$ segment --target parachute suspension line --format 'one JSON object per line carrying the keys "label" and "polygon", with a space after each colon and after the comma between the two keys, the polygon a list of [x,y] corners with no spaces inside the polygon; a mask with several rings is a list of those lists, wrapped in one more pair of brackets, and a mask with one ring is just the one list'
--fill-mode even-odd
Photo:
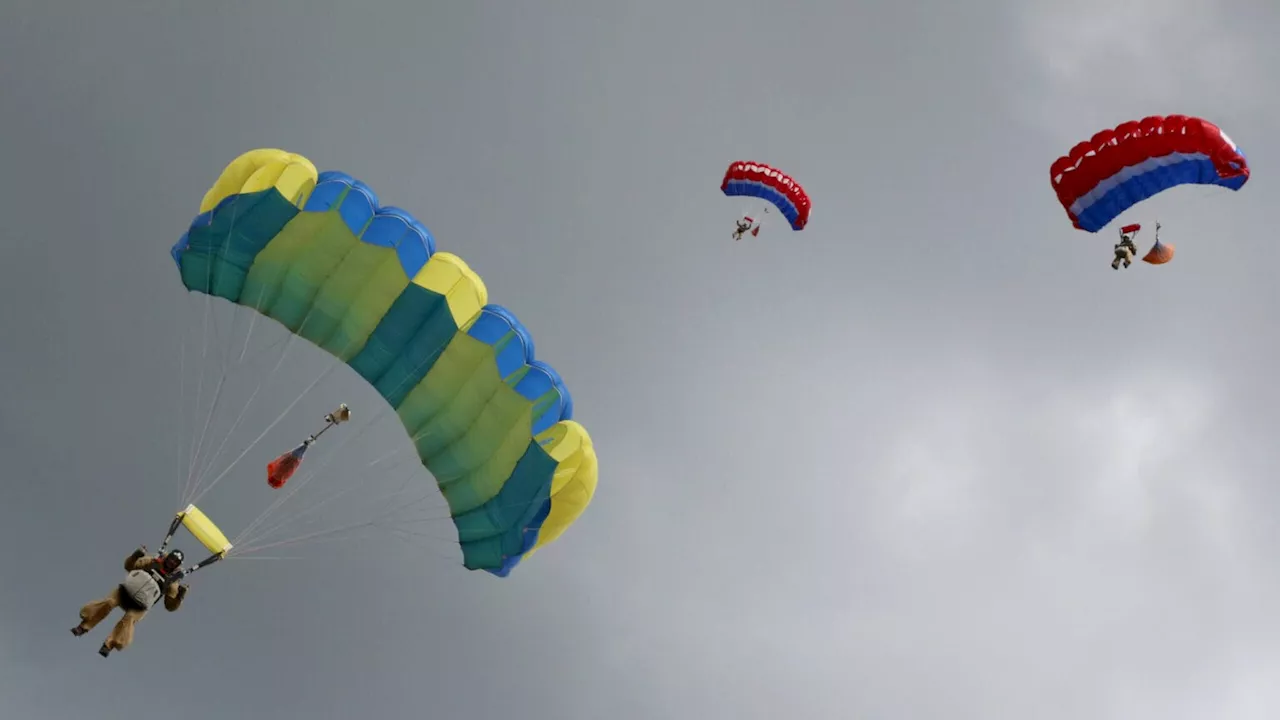
{"label": "parachute suspension line", "polygon": [[[336,450],[360,437],[381,418],[393,409],[388,405],[372,417],[361,429],[359,433],[347,437],[335,448],[333,454],[327,454],[324,462],[317,466],[295,486],[291,492],[274,502],[232,542],[237,545],[241,544],[241,539],[261,525],[266,519],[304,487],[309,484],[336,455]],[[303,514],[315,509],[314,506],[297,516],[286,518],[263,531],[255,533],[243,542],[247,546],[266,537],[295,520]],[[392,389],[390,394],[397,393],[430,362],[432,358],[424,358],[399,384]],[[369,463],[368,467],[372,467],[404,450],[396,449]],[[411,442],[427,435],[429,430],[424,430],[410,437]],[[417,504],[430,497],[429,493],[413,503]],[[392,513],[406,508],[403,507],[393,508]],[[419,472],[416,466],[413,472]]]}
{"label": "parachute suspension line", "polygon": [[376,521],[363,521],[327,530],[318,531],[280,541],[253,546],[247,546],[240,548],[233,548],[227,557],[235,557],[275,547],[280,547],[298,544],[302,542],[328,536],[347,531],[373,526]]}
{"label": "parachute suspension line", "polygon": [[372,467],[377,465],[386,460],[403,452],[405,448],[401,447],[384,454],[375,459],[368,464],[368,467]]}
{"label": "parachute suspension line", "polygon": [[[425,532],[421,530],[415,530],[384,522],[379,520],[376,525],[392,535],[415,546],[416,549],[422,546],[415,539],[426,539],[433,543],[446,544],[458,548],[461,544],[455,533],[452,537],[442,534]],[[442,559],[449,560],[455,560],[456,558],[439,552],[432,548],[433,554]]]}
{"label": "parachute suspension line", "polygon": [[[222,441],[218,450],[194,479],[188,478],[180,496],[178,506],[186,506],[195,489],[216,463],[227,443],[246,415],[254,399],[263,386],[272,379],[282,363],[283,357],[288,351],[295,336],[286,332],[285,337],[274,341],[255,353],[251,360],[255,361],[269,352],[278,349],[283,343],[284,349],[281,359],[269,375],[265,377],[260,376],[255,389],[246,403],[241,406],[241,411]],[[187,410],[187,405],[184,397],[180,402],[180,437],[185,438],[187,434],[187,425],[194,425],[195,420]],[[186,462],[188,455],[181,438],[178,443],[179,451],[179,470],[176,476],[181,478],[183,466]],[[186,382],[185,369],[182,375],[181,395],[185,396]],[[182,345],[183,359],[185,363],[186,342]],[[191,434],[195,432],[193,427]]]}
{"label": "parachute suspension line", "polygon": [[[241,533],[232,543],[250,545],[268,538],[278,530],[304,517],[330,502],[362,487],[358,482],[352,482],[347,484],[340,490],[295,515],[289,516],[264,530],[251,535],[248,534],[258,526],[274,508],[270,508]],[[399,490],[382,499],[390,499],[406,491],[409,480],[416,471],[416,467],[413,472],[404,476]],[[304,479],[304,483],[316,476],[321,470],[318,468]],[[367,465],[365,469],[369,469],[381,461],[376,461]]]}
{"label": "parachute suspension line", "polygon": [[[183,336],[185,328],[181,325],[181,311],[174,314],[177,319],[178,331],[177,335],[182,339],[179,344],[180,354],[180,359],[178,376],[179,386],[178,419],[177,465],[175,477],[181,477],[182,466],[186,461],[186,449],[183,443],[186,433],[186,425],[185,421],[186,411],[185,399],[186,379],[185,369],[186,359],[186,342]],[[185,484],[180,490],[178,501],[179,508],[183,506],[182,501],[187,491],[187,487]]]}
{"label": "parachute suspension line", "polygon": [[[277,499],[237,537],[236,544],[240,544],[240,539],[255,529],[312,480],[337,456],[337,450],[361,437],[385,415],[393,409],[388,405],[374,415],[353,435],[347,435],[331,452],[327,453],[323,462],[316,466],[299,482],[295,484],[289,492]],[[429,359],[423,359],[411,374],[392,390],[393,393],[398,392],[409,378],[426,365]],[[285,520],[249,539],[259,538],[272,532],[295,519],[286,518]],[[371,467],[386,458],[395,455],[402,450],[396,450],[383,456],[369,465]],[[348,348],[344,348],[344,355]],[[328,429],[328,425],[321,432]]]}
{"label": "parachute suspension line", "polygon": [[[206,281],[203,306],[204,305],[202,336],[201,365],[201,372],[198,382],[196,405],[198,409],[203,393],[203,373],[204,365],[207,361],[208,349],[210,316],[212,312],[212,287],[213,269],[216,261],[221,261],[221,257],[208,259],[207,266]],[[234,229],[238,211],[238,197],[232,202],[232,214],[231,223],[228,233],[228,238]],[[193,447],[196,440],[193,427],[191,442]],[[214,216],[210,215],[208,224],[212,225]]]}
{"label": "parachute suspension line", "polygon": [[[395,514],[411,508],[433,497],[434,493],[428,493],[415,501],[395,506],[372,521],[375,525],[407,542],[413,542],[412,538],[424,538],[435,542],[444,543],[457,547],[460,543],[456,536],[450,537],[415,530],[411,530],[403,526],[432,522],[452,521],[453,517],[451,513],[436,516],[413,519],[396,519]],[[523,503],[510,503],[497,506],[494,509],[504,509],[508,507],[524,507]],[[441,557],[447,559],[453,558],[437,553]],[[394,499],[394,495],[387,499]]]}
{"label": "parachute suspension line", "polygon": [[[426,503],[435,505],[427,501],[442,499],[437,492],[437,487],[434,487],[417,499],[407,503],[401,504],[389,510],[381,517],[390,520],[394,520],[397,514],[413,510],[421,512],[444,509],[448,509],[447,500],[443,509],[439,506],[431,507],[419,507]],[[426,518],[395,520],[396,522],[411,523],[452,519],[452,514],[450,510],[446,515],[439,517],[434,516]],[[508,507],[522,507],[524,503],[512,503],[498,506],[494,509],[504,509]]]}
{"label": "parachute suspension line", "polygon": [[192,504],[196,503],[238,464],[280,421],[320,382],[332,372],[336,364],[330,366],[322,373],[295,398],[259,436],[243,450],[235,460],[191,500]]}
{"label": "parachute suspension line", "polygon": [[[238,367],[238,363],[233,366],[229,363],[231,351],[231,339],[235,337],[236,324],[241,314],[239,304],[231,303],[232,318],[227,343],[222,343],[221,339],[217,337],[217,328],[215,319],[215,338],[223,349],[220,360],[220,376],[214,393],[213,402],[200,435],[200,440],[195,454],[192,458],[188,473],[189,482],[205,450],[205,440],[211,423],[217,416],[223,389],[230,370],[234,367]],[[246,352],[253,328],[251,323],[249,332],[246,336],[245,343],[241,356]],[[208,468],[206,467],[196,476],[195,484],[198,485]],[[234,430],[234,427],[223,439],[223,446]]]}
{"label": "parachute suspension line", "polygon": [[[203,308],[203,318],[201,358],[198,366],[197,381],[197,390],[192,410],[190,436],[186,445],[187,461],[187,476],[183,496],[186,497],[191,481],[191,469],[193,464],[196,442],[196,432],[198,412],[203,395],[204,367],[207,357],[209,316],[211,312],[211,297],[205,292],[202,302]],[[207,268],[206,287],[211,287],[213,262],[209,262]],[[182,341],[185,345],[186,337]],[[187,420],[184,416],[184,425]]]}
{"label": "parachute suspension line", "polygon": [[[237,361],[237,366],[243,363],[256,325],[256,321],[261,311],[260,304],[262,299],[265,294],[266,286],[264,285],[259,294],[259,298],[255,302],[253,308],[254,312],[250,313],[250,323],[242,350]],[[291,338],[293,333],[290,333]]]}
{"label": "parachute suspension line", "polygon": [[[196,497],[197,499],[205,494],[241,460],[299,402],[324,378],[338,366],[336,360],[331,360],[325,371],[310,384],[248,447],[203,490]],[[273,378],[282,365],[294,339],[300,335],[315,311],[314,304],[304,317],[296,332],[291,331],[283,351],[267,377],[260,380],[250,398],[242,407],[240,413],[222,444],[223,447],[247,412],[249,406],[256,397],[265,382]],[[214,463],[221,453],[221,445],[220,449],[201,476],[201,481],[206,472],[213,467]],[[254,306],[256,313],[262,298],[261,293]],[[328,429],[328,425],[321,432]]]}
{"label": "parachute suspension line", "polygon": [[255,350],[255,352],[250,358],[248,362],[252,363],[267,355],[267,353],[278,348],[283,344],[287,347],[294,337],[291,333],[285,333],[284,337],[279,338],[268,343],[263,347]]}
{"label": "parachute suspension line", "polygon": [[1208,201],[1220,201],[1223,189],[1220,187],[1198,186],[1197,191],[1187,200],[1178,204],[1178,209],[1183,210],[1196,207]]}
{"label": "parachute suspension line", "polygon": [[[208,322],[211,309],[211,298],[206,294],[203,301],[204,309],[204,316],[202,334],[203,339],[197,384],[197,391],[195,399],[194,410],[197,414],[203,397],[204,371],[204,366],[207,360],[208,334]],[[196,442],[196,421],[193,417],[190,439],[188,445],[188,453],[192,453],[188,460],[188,482],[190,482],[191,471],[194,464],[194,457]],[[212,264],[208,273],[212,276]]]}
{"label": "parachute suspension line", "polygon": [[[1178,218],[1185,218],[1190,211],[1197,209],[1207,202],[1218,202],[1222,200],[1223,188],[1212,186],[1181,186],[1186,189],[1185,198],[1180,200],[1173,211],[1176,223]],[[1131,208],[1125,211],[1125,215],[1132,217],[1139,214],[1138,210]],[[1158,241],[1159,227],[1154,234],[1153,240]],[[1156,219],[1155,223],[1158,227],[1160,222]],[[1171,212],[1167,208],[1164,212]]]}
{"label": "parachute suspension line", "polygon": [[[337,455],[337,450],[360,437],[391,409],[388,405],[362,427],[359,433],[347,437],[326,456],[324,461],[298,483],[291,492],[275,502],[237,536],[233,543],[237,549],[232,551],[232,555],[245,555],[276,547],[290,546],[322,538],[341,540],[336,534],[368,527],[376,527],[408,541],[414,536],[457,546],[459,541],[396,526],[452,520],[452,513],[397,520],[396,515],[412,509],[436,496],[429,490],[408,503],[396,502],[398,498],[415,490],[408,482],[416,474],[423,471],[417,457],[400,484],[400,488],[374,501],[375,505],[384,501],[392,502],[390,506],[370,520],[325,530],[321,530],[273,542],[263,542],[281,529],[307,516],[334,500],[362,487],[355,481],[295,515],[286,517],[263,530],[257,530],[277,510],[319,474]],[[369,462],[366,467],[371,468],[403,451],[398,449]],[[523,503],[509,503],[496,508],[521,507]],[[421,438],[429,434],[429,429],[414,434],[413,438]],[[420,370],[430,360],[425,360],[418,365]]]}
{"label": "parachute suspension line", "polygon": [[[247,539],[245,543],[251,543],[269,536],[278,529],[287,525],[333,499],[359,487],[355,484],[348,484],[345,488],[321,501],[314,506],[303,511],[297,516],[287,517],[269,528]],[[375,503],[398,497],[405,489],[412,476],[422,471],[421,460],[415,455],[411,461],[413,466],[400,482],[400,489],[387,496],[373,501]],[[383,455],[367,463],[364,469],[369,470],[379,465],[389,459],[403,452],[403,448],[399,448]],[[320,472],[329,459],[320,465],[299,484],[299,488]],[[392,473],[402,467],[404,463],[398,463],[388,473]],[[430,497],[431,493],[427,493],[424,497],[414,503]],[[364,430],[372,426],[372,420],[370,424]],[[335,453],[340,446],[334,448]]]}
{"label": "parachute suspension line", "polygon": [[[432,358],[428,357],[423,359],[414,367],[413,371],[405,376],[389,393],[393,395],[401,391],[407,383],[431,362]],[[264,531],[256,534],[246,541],[247,545],[268,536],[280,528],[292,522],[293,518],[288,518]],[[353,440],[362,435],[368,428],[373,426],[385,414],[393,409],[388,405],[373,417],[369,421],[356,436],[349,437]],[[329,460],[317,467],[299,483],[295,492],[299,491],[315,477]],[[432,428],[428,427],[410,436],[411,447],[416,447],[416,441],[426,437],[430,434]],[[385,515],[390,515],[408,508],[430,498],[432,494],[428,493],[408,506],[402,506],[394,508]],[[396,455],[403,450],[398,449],[385,454],[367,466],[372,467],[386,459]],[[272,512],[278,506],[274,505],[268,509],[268,513]],[[415,455],[415,459],[420,466],[420,460]],[[292,494],[282,499],[287,500]],[[414,472],[419,472],[415,466]]]}
{"label": "parachute suspension line", "polygon": [[[407,518],[396,521],[405,524],[413,524],[437,522],[452,520],[452,514],[446,514],[442,515],[431,515],[414,518]],[[511,503],[504,503],[492,506],[493,510],[503,510],[513,508],[526,507],[526,503],[516,502]],[[390,514],[393,515],[396,513],[408,510],[423,500],[429,499],[429,496],[423,498],[416,503],[408,504],[395,508]],[[429,510],[431,508],[423,508],[423,511]]]}
{"label": "parachute suspension line", "polygon": [[[373,417],[356,435],[347,437],[335,448],[333,453],[327,453],[325,461],[315,468],[287,494],[278,499],[236,537],[234,543],[241,554],[286,544],[290,544],[347,530],[379,525],[383,519],[429,499],[431,494],[427,493],[409,505],[395,505],[373,520],[346,526],[337,529],[308,534],[301,537],[267,545],[254,545],[257,541],[264,538],[349,491],[344,489],[302,512],[297,516],[287,518],[260,532],[253,532],[259,527],[275,512],[318,475],[336,455],[337,449],[361,436],[385,414],[394,410],[389,405]],[[337,366],[336,360],[300,394],[238,457],[189,502],[197,502],[237,465],[304,397]],[[272,370],[271,375],[281,366],[289,346],[302,331],[310,317],[310,311],[297,331],[290,334],[286,349]],[[413,371],[392,390],[392,394],[399,392],[410,380],[430,362],[432,358],[424,358]],[[430,433],[430,427],[413,435],[410,439],[420,439]],[[389,453],[368,465],[372,467],[383,460],[401,451],[397,450]],[[392,496],[399,495],[410,488],[406,487]],[[414,473],[422,471],[415,463]],[[256,389],[249,402],[258,394]],[[249,537],[242,545],[241,538]],[[337,353],[338,358],[344,353]],[[242,415],[247,409],[247,402]]]}
{"label": "parachute suspension line", "polygon": [[[759,202],[744,202],[739,205],[741,210],[740,215],[740,219],[750,219],[752,226],[749,233],[756,237],[763,229],[763,225],[764,219],[772,214],[769,203],[761,201]],[[742,198],[746,200],[750,198]]]}
{"label": "parachute suspension line", "polygon": [[[395,508],[372,519],[346,525],[333,529],[317,531],[287,539],[264,544],[247,544],[233,549],[228,557],[233,556],[252,553],[271,548],[298,544],[308,540],[332,535],[354,529],[377,526],[383,518],[395,512]],[[393,495],[408,491],[410,488],[406,487]]]}
{"label": "parachute suspension line", "polygon": [[[416,551],[420,552],[424,551],[419,543],[414,538],[425,538],[440,543],[448,542],[456,547],[458,545],[457,541],[423,533],[416,533],[393,527],[386,529],[393,537],[397,537],[403,541],[412,545]],[[443,553],[437,549],[429,546],[428,552],[440,560],[457,563],[457,556]]]}
{"label": "parachute suspension line", "polygon": [[[239,415],[221,445],[219,450],[198,477],[192,491],[199,487],[206,473],[211,470],[225,445],[246,414],[250,404],[267,381],[273,378],[282,365],[294,340],[301,332],[316,309],[313,305],[304,317],[296,333],[290,332],[283,351],[267,377],[260,380],[250,398],[242,407]],[[336,367],[336,363],[330,363],[327,369],[302,392],[277,419],[270,424],[256,440],[252,443],[202,491],[188,502],[193,503],[207,492],[239,462],[275,425],[279,423],[288,412],[307,395],[307,393]],[[254,305],[256,313],[262,299],[262,292]]]}
{"label": "parachute suspension line", "polygon": [[226,378],[225,372],[218,380],[210,410],[206,417],[201,431],[199,437],[199,441],[192,456],[188,466],[188,482],[190,483],[195,475],[195,469],[202,454],[208,429],[211,422],[217,409]]}
{"label": "parachute suspension line", "polygon": [[[407,542],[413,542],[412,538],[424,538],[435,542],[446,543],[456,546],[460,544],[456,539],[435,534],[412,530],[410,530],[400,527],[378,523],[378,525],[393,535],[397,535]],[[440,553],[436,553],[439,558],[446,559],[453,559]]]}
{"label": "parachute suspension line", "polygon": [[[199,408],[203,394],[204,367],[208,359],[209,321],[212,310],[212,300],[213,290],[212,281],[214,264],[225,259],[225,249],[229,242],[237,222],[239,195],[232,202],[230,225],[216,257],[211,257],[208,262],[204,298],[204,322],[201,358],[201,368],[195,408]],[[187,483],[191,483],[196,461],[199,455],[199,447],[203,445],[203,431],[201,435],[199,446],[196,445],[194,426],[191,441],[192,456],[189,461]],[[207,223],[211,226],[213,222],[213,215],[211,214]],[[219,380],[219,391],[223,382]],[[206,420],[205,431],[208,426],[208,420]],[[225,379],[225,367],[222,378]],[[213,404],[216,409],[216,397]],[[214,411],[210,411],[210,419]]]}
{"label": "parachute suspension line", "polygon": [[227,443],[246,416],[249,409],[265,384],[271,381],[281,366],[292,344],[292,335],[290,341],[286,343],[284,349],[276,364],[267,376],[260,378],[247,401],[243,403],[237,416],[215,453],[197,476],[195,486],[198,487],[203,480],[216,464],[218,459],[222,455]]}
{"label": "parachute suspension line", "polygon": [[[188,405],[184,396],[182,412],[179,444],[182,448],[179,471],[175,474],[175,478],[184,478],[184,472],[189,466],[191,455],[194,451],[194,442],[196,433],[198,409],[198,398]],[[186,364],[189,355],[198,381],[203,379],[203,368],[196,364],[194,348],[187,354],[187,345],[191,341],[190,326],[183,326],[181,341],[183,352],[183,363]],[[188,471],[178,506],[183,508],[190,493],[191,480]],[[194,292],[188,292],[187,310],[191,314],[204,300],[196,301]],[[189,381],[187,372],[184,367],[182,382],[183,396],[191,394],[185,392]]]}
{"label": "parachute suspension line", "polygon": [[372,418],[363,424],[359,432],[352,435],[347,435],[333,448],[326,453],[322,461],[317,465],[299,482],[291,486],[290,491],[278,497],[233,540],[233,544],[239,545],[277,509],[295,494],[323,469],[337,457],[337,452],[348,443],[362,436],[375,422],[376,418]]}
{"label": "parachute suspension line", "polygon": [[[260,377],[248,400],[242,404],[239,412],[231,427],[223,438],[218,448],[196,477],[195,487],[198,487],[203,480],[212,469],[225,448],[227,443],[246,416],[250,407],[265,384],[272,380],[279,369],[292,346],[292,341],[296,336],[289,332],[284,348],[272,369],[265,377]],[[247,337],[244,349],[241,354],[242,359],[247,350],[249,342]],[[259,303],[266,290],[265,286],[260,292]],[[251,324],[250,333],[253,329]]]}
{"label": "parachute suspension line", "polygon": [[[416,551],[423,551],[422,545],[414,538],[423,538],[438,543],[450,544],[457,548],[459,544],[457,540],[424,533],[411,531],[393,526],[378,525],[393,537],[413,546]],[[457,562],[457,556],[440,552],[435,546],[428,546],[428,551],[438,559],[453,563]]]}
{"label": "parachute suspension line", "polygon": [[[257,532],[243,541],[243,545],[251,548],[268,539],[281,528],[291,524],[326,505],[326,504],[362,487],[359,483],[351,483],[340,491],[331,494],[322,501],[317,503],[296,515],[291,516],[264,530]],[[409,488],[403,486],[389,497],[384,499],[392,499],[396,496],[408,492]],[[410,476],[405,476],[405,482],[401,485],[407,485],[407,481]]]}
{"label": "parachute suspension line", "polygon": [[[336,457],[336,455],[326,455],[326,460],[314,469],[299,482],[291,492],[274,502],[267,509],[252,525],[240,534],[243,535],[247,533],[256,526],[279,507],[286,501],[308,484],[328,463],[332,457]],[[361,436],[388,412],[394,410],[388,405],[381,410],[376,414],[362,427],[361,431],[353,436],[349,436],[342,441],[338,447],[342,447],[347,442],[352,441]],[[416,376],[418,372],[425,368],[432,359],[430,356],[420,361],[409,374],[394,387],[389,394],[395,394],[402,390],[412,377]],[[283,525],[277,524],[267,531],[267,533],[272,532]],[[384,458],[397,454],[401,450],[397,450],[387,454]],[[425,435],[425,431],[418,434],[418,438]],[[306,321],[304,318],[303,324],[304,326]],[[344,354],[348,348],[344,348]],[[287,524],[287,519],[283,524]],[[261,537],[261,533],[256,537]],[[415,439],[412,436],[411,441]]]}
{"label": "parachute suspension line", "polygon": [[[269,537],[278,530],[311,514],[331,501],[360,488],[358,484],[353,482],[347,484],[344,488],[309,507],[246,538],[238,537],[233,543],[251,545]],[[261,525],[274,510],[279,508],[283,503],[277,502],[242,532],[241,536],[258,529],[257,525]],[[315,477],[315,472],[306,477],[304,481]]]}
{"label": "parachute suspension line", "polygon": [[[401,478],[400,488],[380,498],[375,502],[390,501],[393,505],[370,520],[351,524],[328,530],[321,530],[277,541],[266,543],[261,542],[277,529],[292,521],[285,521],[264,532],[257,533],[242,544],[236,543],[237,547],[229,557],[259,552],[270,548],[291,546],[321,538],[327,538],[331,541],[345,539],[341,537],[329,537],[337,534],[366,527],[375,527],[394,535],[407,542],[412,542],[415,537],[448,544],[457,547],[459,543],[457,539],[407,529],[396,525],[395,514],[431,498],[433,493],[427,492],[417,499],[406,503],[394,502],[400,497],[416,489],[408,483],[421,470],[416,466]],[[451,514],[438,517],[420,519],[416,522],[452,520]],[[443,559],[455,559],[450,555],[435,553]],[[345,494],[345,489],[329,499]],[[513,507],[522,505],[513,502]]]}

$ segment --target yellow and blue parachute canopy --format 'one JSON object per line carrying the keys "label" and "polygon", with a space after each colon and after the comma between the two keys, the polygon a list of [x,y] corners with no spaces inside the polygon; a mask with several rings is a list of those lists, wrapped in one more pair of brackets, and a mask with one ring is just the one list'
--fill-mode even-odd
{"label": "yellow and blue parachute canopy", "polygon": [[192,291],[220,297],[263,314],[349,365],[393,407],[450,508],[466,566],[504,576],[522,559],[557,538],[588,507],[597,483],[597,458],[586,429],[572,420],[573,401],[562,379],[550,366],[535,359],[531,335],[508,309],[488,303],[488,291],[479,276],[458,256],[438,251],[428,229],[404,209],[381,206],[372,188],[342,172],[318,172],[307,158],[280,150],[260,149],[243,154],[228,166],[201,202],[200,213],[171,251],[184,286]]}

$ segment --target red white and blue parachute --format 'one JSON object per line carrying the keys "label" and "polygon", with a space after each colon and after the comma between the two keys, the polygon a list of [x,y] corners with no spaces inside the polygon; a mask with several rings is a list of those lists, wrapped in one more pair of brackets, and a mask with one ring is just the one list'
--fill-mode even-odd
{"label": "red white and blue parachute", "polygon": [[1113,129],[1098,132],[1090,140],[1079,143],[1070,152],[1053,163],[1050,170],[1051,181],[1061,203],[1076,228],[1096,233],[1129,208],[1161,192],[1180,185],[1215,185],[1238,190],[1247,182],[1250,172],[1245,158],[1231,139],[1216,125],[1203,119],[1181,115],[1150,116],[1140,121],[1125,122]]}
{"label": "red white and blue parachute", "polygon": [[800,184],[787,174],[766,164],[749,161],[734,161],[724,175],[721,188],[725,195],[730,197],[747,196],[759,198],[773,204],[789,222],[793,230],[802,230],[808,222],[810,210],[810,199]]}

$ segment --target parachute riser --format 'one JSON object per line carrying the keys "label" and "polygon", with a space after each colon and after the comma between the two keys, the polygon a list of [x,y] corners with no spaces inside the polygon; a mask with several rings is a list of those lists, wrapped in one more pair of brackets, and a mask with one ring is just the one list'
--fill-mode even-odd
{"label": "parachute riser", "polygon": [[[178,570],[174,575],[172,579],[176,581],[185,577],[224,558],[224,553],[216,553],[200,562],[187,568]],[[176,532],[182,523],[183,516],[180,514],[172,521],[164,540],[156,556],[157,561],[165,555],[168,546]]]}
{"label": "parachute riser", "polygon": [[[189,505],[184,509],[176,514],[169,527],[163,542],[155,556],[156,562],[161,562],[167,552],[168,547],[178,528],[185,525],[194,537],[202,544],[213,552],[211,556],[196,564],[184,569],[178,568],[169,580],[176,581],[224,558],[232,547],[220,530],[194,505]],[[194,526],[187,522],[196,522]]]}
{"label": "parachute riser", "polygon": [[201,569],[221,560],[225,557],[219,553],[212,555],[199,563],[188,568],[181,570],[176,574],[175,579],[181,579],[186,577]]}
{"label": "parachute riser", "polygon": [[182,521],[182,514],[178,514],[172,521],[165,537],[160,547],[158,554],[160,556],[164,555],[170,542],[178,529],[181,525]]}
{"label": "parachute riser", "polygon": [[752,203],[742,205],[741,217],[750,217],[758,219],[764,216],[772,214],[771,204],[767,203]]}

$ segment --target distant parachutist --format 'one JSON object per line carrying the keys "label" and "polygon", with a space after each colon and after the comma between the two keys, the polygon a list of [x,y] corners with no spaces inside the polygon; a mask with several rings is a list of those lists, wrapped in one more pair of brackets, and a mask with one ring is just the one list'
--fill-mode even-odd
{"label": "distant parachutist", "polygon": [[[734,161],[727,170],[721,184],[722,193],[730,197],[751,197],[763,201],[762,214],[769,214],[772,206],[779,211],[794,231],[802,230],[807,224],[811,205],[809,197],[800,184],[788,175],[766,164],[749,161]],[[753,236],[758,236],[763,226],[763,222],[758,222],[750,215],[743,215],[736,223],[736,228],[732,235],[736,242],[749,232]]]}
{"label": "distant parachutist", "polygon": [[749,232],[754,236],[758,236],[761,226],[756,224],[753,218],[749,216],[744,216],[736,222],[736,229],[733,234],[733,239],[736,241],[741,240],[744,234]]}

